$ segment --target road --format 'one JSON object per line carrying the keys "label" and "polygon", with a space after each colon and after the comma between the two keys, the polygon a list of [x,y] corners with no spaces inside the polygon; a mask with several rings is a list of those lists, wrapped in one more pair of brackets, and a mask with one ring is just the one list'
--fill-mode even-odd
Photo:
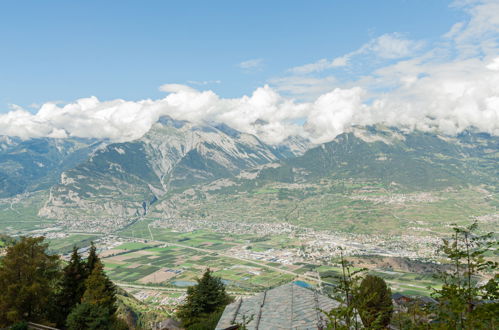
{"label": "road", "polygon": [[[297,273],[289,270],[283,269],[265,264],[260,262],[249,259],[242,258],[232,255],[223,253],[219,251],[200,248],[190,246],[182,244],[169,242],[165,241],[155,240],[153,235],[149,223],[148,228],[151,238],[152,243],[162,244],[195,250],[196,251],[215,255],[238,260],[246,263],[250,263],[260,267],[262,267],[276,271],[282,273],[291,275],[312,281],[317,282],[321,284],[328,284],[333,285],[333,283],[321,280],[315,277]],[[135,239],[137,238],[121,236],[122,237],[131,239]]]}

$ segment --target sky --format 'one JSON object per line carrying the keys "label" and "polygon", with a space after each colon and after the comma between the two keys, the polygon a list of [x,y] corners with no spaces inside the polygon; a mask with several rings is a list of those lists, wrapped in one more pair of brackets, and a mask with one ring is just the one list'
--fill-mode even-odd
{"label": "sky", "polygon": [[222,122],[242,131],[255,134],[268,143],[277,144],[293,135],[299,135],[318,143],[329,141],[352,126],[378,123],[455,134],[471,127],[492,134],[499,134],[499,0],[455,0],[245,1],[43,1],[0,1],[0,134],[24,138],[81,136],[127,141],[141,137],[161,115],[197,122]]}

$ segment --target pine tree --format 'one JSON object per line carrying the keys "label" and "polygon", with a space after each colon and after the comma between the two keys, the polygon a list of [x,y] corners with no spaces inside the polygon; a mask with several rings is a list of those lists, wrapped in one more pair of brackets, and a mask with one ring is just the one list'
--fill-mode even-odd
{"label": "pine tree", "polygon": [[382,329],[388,327],[393,311],[393,305],[391,297],[391,291],[384,280],[378,276],[370,275],[366,275],[363,279],[354,298],[356,307],[358,311],[364,326],[371,329]]}
{"label": "pine tree", "polygon": [[94,246],[94,242],[91,242],[91,245],[89,251],[89,255],[88,255],[86,263],[87,277],[91,274],[94,268],[96,263],[100,260],[97,254],[95,244]]}
{"label": "pine tree", "polygon": [[82,302],[97,305],[101,308],[106,309],[109,313],[109,315],[113,315],[116,310],[115,302],[116,304],[115,287],[113,283],[112,283],[104,272],[102,263],[97,259],[92,272],[85,282],[85,291],[82,298]]}
{"label": "pine tree", "polygon": [[71,311],[81,300],[85,291],[85,284],[84,282],[87,276],[87,271],[84,263],[78,253],[77,247],[75,246],[68,264],[64,269],[62,279],[60,285],[60,291],[57,297],[57,302],[58,308],[57,313],[59,314],[58,325],[62,327],[65,323],[67,317]]}
{"label": "pine tree", "polygon": [[2,260],[0,267],[0,328],[22,320],[50,324],[51,318],[50,308],[53,304],[55,290],[60,275],[59,256],[47,254],[48,244],[44,243],[44,237],[22,237],[19,242],[9,247],[6,255]]}
{"label": "pine tree", "polygon": [[203,275],[202,278],[197,280],[197,285],[188,288],[187,293],[186,303],[180,307],[177,315],[181,319],[184,326],[188,328],[188,327],[200,322],[204,319],[208,319],[211,314],[219,312],[232,300],[225,291],[225,287],[220,278],[212,276],[212,271],[208,268]]}
{"label": "pine tree", "polygon": [[105,308],[101,308],[100,306],[88,303],[83,303],[77,305],[72,311],[69,315],[66,323],[68,330],[94,330],[111,329],[111,319],[108,312]]}
{"label": "pine tree", "polygon": [[72,330],[95,329],[111,329],[118,322],[115,316],[116,308],[116,302],[115,287],[104,272],[103,266],[98,257],[96,257],[93,270],[84,283],[85,290],[80,303],[75,306],[70,313],[67,318],[66,324],[68,328]]}

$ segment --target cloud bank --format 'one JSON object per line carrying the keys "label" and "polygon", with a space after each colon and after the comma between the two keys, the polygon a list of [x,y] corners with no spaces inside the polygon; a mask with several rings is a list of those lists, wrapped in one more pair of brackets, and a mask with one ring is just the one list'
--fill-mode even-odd
{"label": "cloud bank", "polygon": [[[421,41],[410,40],[398,33],[379,36],[352,52],[330,60],[326,59],[292,68],[288,71],[291,75],[269,79],[270,84],[256,89],[252,94],[238,98],[223,98],[209,90],[200,90],[181,84],[168,84],[160,86],[160,90],[168,94],[159,100],[128,101],[120,99],[103,102],[94,97],[83,98],[65,105],[54,102],[43,104],[35,114],[14,106],[11,111],[0,115],[0,135],[18,136],[22,138],[41,137],[63,138],[68,136],[102,138],[120,142],[134,140],[144,135],[161,116],[168,115],[176,119],[200,123],[224,123],[236,129],[256,135],[268,143],[278,144],[290,136],[299,135],[318,143],[329,141],[354,125],[382,124],[424,130],[438,130],[447,134],[456,134],[470,127],[499,136],[499,1],[464,0],[455,2],[454,6],[468,14],[468,19],[457,23],[438,41],[431,44]],[[377,64],[370,71],[344,78],[337,71],[354,66],[357,60]],[[261,66],[261,59],[240,64],[242,68],[253,69]]]}

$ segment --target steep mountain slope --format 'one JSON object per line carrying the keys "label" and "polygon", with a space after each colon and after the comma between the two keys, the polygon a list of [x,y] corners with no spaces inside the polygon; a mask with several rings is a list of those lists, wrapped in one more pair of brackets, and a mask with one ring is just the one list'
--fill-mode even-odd
{"label": "steep mountain slope", "polygon": [[330,142],[308,150],[304,155],[242,171],[238,176],[214,181],[165,198],[158,202],[148,216],[174,228],[205,228],[221,230],[225,227],[243,228],[238,223],[248,227],[251,223],[290,224],[319,229],[371,234],[380,228],[387,232],[398,234],[415,231],[420,233],[439,232],[452,223],[468,223],[474,219],[480,221],[483,228],[492,228],[497,224],[499,153],[499,138],[485,134],[465,133],[455,137],[419,132],[404,132],[394,128],[378,127],[357,127],[350,132],[342,134]]}
{"label": "steep mountain slope", "polygon": [[0,198],[9,197],[21,193],[44,189],[47,189],[58,181],[60,175],[63,171],[74,167],[86,159],[91,152],[101,144],[96,140],[74,138],[62,139],[40,138],[27,140],[23,140],[14,137],[0,136]]}
{"label": "steep mountain slope", "polygon": [[338,179],[351,178],[377,180],[386,184],[394,183],[411,190],[441,188],[461,184],[498,184],[499,138],[484,134],[474,134],[467,132],[453,138],[435,134],[415,131],[406,133],[394,128],[372,127],[361,128],[357,127],[351,132],[341,134],[332,141],[307,151],[303,156],[283,161],[281,172],[292,168],[294,173],[300,172],[305,173],[303,179],[309,180],[327,177]]}
{"label": "steep mountain slope", "polygon": [[132,142],[111,144],[95,152],[89,160],[61,174],[61,183],[52,188],[49,200],[39,214],[43,216],[64,219],[114,219],[109,222],[126,222],[126,218],[142,216],[154,202],[170,191],[181,190],[196,184],[212,181],[219,178],[232,176],[241,170],[276,161],[284,157],[282,152],[262,142],[254,136],[238,132],[229,128],[205,125],[197,126],[190,123],[176,121],[163,117],[143,138]]}

